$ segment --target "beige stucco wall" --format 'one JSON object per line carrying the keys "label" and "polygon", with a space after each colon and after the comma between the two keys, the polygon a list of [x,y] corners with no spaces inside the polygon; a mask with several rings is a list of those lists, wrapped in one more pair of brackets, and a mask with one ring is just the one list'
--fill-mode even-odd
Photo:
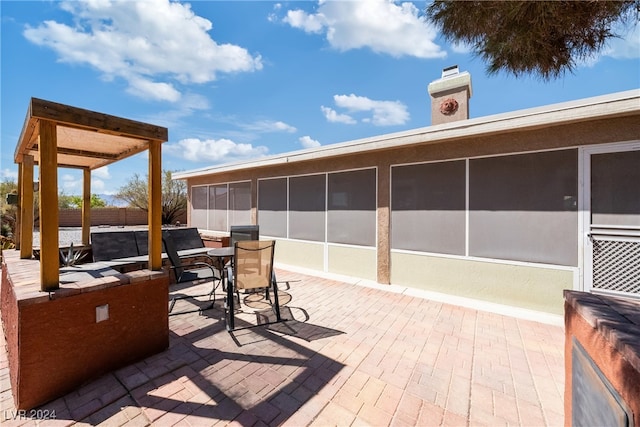
{"label": "beige stucco wall", "polygon": [[276,263],[290,265],[320,271],[324,270],[324,243],[305,242],[290,240],[286,240],[278,239],[276,243],[274,258]]}
{"label": "beige stucco wall", "polygon": [[[378,167],[377,253],[368,249],[333,248],[329,250],[329,272],[376,280],[380,283],[390,283],[415,287],[554,313],[562,313],[562,289],[573,289],[573,271],[477,261],[451,259],[421,256],[417,258],[396,253],[390,256],[390,216],[389,169],[391,165],[498,155],[636,140],[640,134],[640,117],[636,111],[624,115],[595,119],[579,116],[574,123],[543,124],[525,129],[504,127],[494,133],[453,138],[443,141],[418,141],[391,148],[376,149],[376,145],[363,145],[362,150],[329,157],[318,156],[312,159],[287,163],[257,165],[238,170],[229,170],[188,178],[188,186],[252,180],[253,217],[257,222],[257,184],[259,178],[280,177],[374,167]],[[324,267],[324,245],[305,242],[282,241],[277,262],[322,271]]]}
{"label": "beige stucco wall", "polygon": [[374,281],[377,279],[376,274],[377,270],[376,255],[376,250],[372,248],[362,248],[346,246],[342,246],[328,245],[328,272],[336,274],[351,276]]}
{"label": "beige stucco wall", "polygon": [[391,278],[393,284],[407,286],[431,291],[501,304],[557,314],[563,314],[563,289],[573,289],[574,271],[570,269],[560,269],[526,265],[501,263],[486,261],[431,256],[415,254],[392,252],[391,259],[392,263]]}

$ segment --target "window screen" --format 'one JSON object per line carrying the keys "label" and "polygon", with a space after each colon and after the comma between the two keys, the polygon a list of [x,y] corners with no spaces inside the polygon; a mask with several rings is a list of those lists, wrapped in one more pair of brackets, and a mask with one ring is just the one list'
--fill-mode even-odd
{"label": "window screen", "polygon": [[227,184],[223,184],[219,185],[215,185],[209,186],[209,229],[219,231],[227,231],[227,208],[228,204],[227,197]]}
{"label": "window screen", "polygon": [[195,227],[207,229],[207,186],[199,186],[197,187],[192,187],[191,192],[191,224]]}
{"label": "window screen", "polygon": [[281,178],[279,179],[272,179],[260,180],[258,183],[258,212],[259,226],[263,235],[277,237],[287,237],[287,178]]}
{"label": "window screen", "polygon": [[401,249],[460,255],[465,255],[465,213],[466,209],[465,194],[466,169],[465,160],[392,167],[391,186],[392,207],[391,216],[391,243],[393,249]]}
{"label": "window screen", "polygon": [[591,205],[592,223],[596,225],[630,226],[635,227],[640,226],[640,151],[630,151],[591,155]]}
{"label": "window screen", "polygon": [[328,192],[327,233],[329,242],[369,246],[376,246],[376,169],[367,169],[366,170],[332,173],[328,174]]}
{"label": "window screen", "polygon": [[326,178],[326,174],[318,175],[294,177],[289,179],[289,238],[294,239],[318,241],[325,241]]}
{"label": "window screen", "polygon": [[469,247],[470,255],[492,258],[575,266],[577,262],[577,243],[578,214],[577,210],[578,168],[577,150],[564,150],[550,152],[505,156],[470,160],[469,193]]}
{"label": "window screen", "polygon": [[229,184],[229,196],[228,200],[229,206],[229,225],[246,225],[251,224],[251,182],[245,182],[233,183]]}

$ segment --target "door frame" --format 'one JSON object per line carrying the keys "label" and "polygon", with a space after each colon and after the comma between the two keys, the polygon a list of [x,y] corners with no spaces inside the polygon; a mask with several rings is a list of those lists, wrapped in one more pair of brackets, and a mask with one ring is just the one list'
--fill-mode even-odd
{"label": "door frame", "polygon": [[579,209],[580,213],[578,218],[579,234],[579,252],[580,278],[580,290],[587,292],[592,292],[593,274],[592,242],[590,238],[591,228],[591,156],[595,154],[600,154],[633,151],[640,151],[640,140],[629,141],[610,143],[591,146],[584,146],[579,148],[579,165],[578,169],[579,177]]}

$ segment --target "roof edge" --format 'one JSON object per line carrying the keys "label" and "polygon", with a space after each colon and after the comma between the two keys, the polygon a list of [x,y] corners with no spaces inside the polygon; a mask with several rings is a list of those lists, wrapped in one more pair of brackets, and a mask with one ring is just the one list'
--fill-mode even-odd
{"label": "roof edge", "polygon": [[351,154],[365,150],[371,151],[424,143],[434,143],[476,135],[498,134],[511,131],[515,128],[522,129],[530,129],[553,124],[569,123],[612,116],[618,116],[640,111],[640,88],[632,90],[571,101],[476,118],[354,140],[308,149],[288,152],[257,159],[200,168],[173,174],[172,178],[177,180],[228,172],[244,169],[248,167],[262,167]]}

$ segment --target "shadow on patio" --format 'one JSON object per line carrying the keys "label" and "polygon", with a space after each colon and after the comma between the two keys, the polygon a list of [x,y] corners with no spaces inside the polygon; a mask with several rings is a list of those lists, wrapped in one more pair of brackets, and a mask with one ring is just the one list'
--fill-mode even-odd
{"label": "shadow on patio", "polygon": [[[56,426],[81,423],[113,425],[294,425],[492,425],[496,424],[563,425],[564,360],[563,355],[563,328],[445,304],[404,294],[278,270],[278,280],[298,280],[288,291],[292,297],[283,313],[293,321],[238,331],[231,336],[225,329],[221,305],[222,291],[217,292],[216,309],[170,317],[170,349],[93,381],[71,393],[39,408],[40,412],[17,414],[12,406],[4,344],[0,353],[2,421],[8,425],[37,424],[24,416],[56,413]],[[198,293],[196,288],[181,291]]]}

